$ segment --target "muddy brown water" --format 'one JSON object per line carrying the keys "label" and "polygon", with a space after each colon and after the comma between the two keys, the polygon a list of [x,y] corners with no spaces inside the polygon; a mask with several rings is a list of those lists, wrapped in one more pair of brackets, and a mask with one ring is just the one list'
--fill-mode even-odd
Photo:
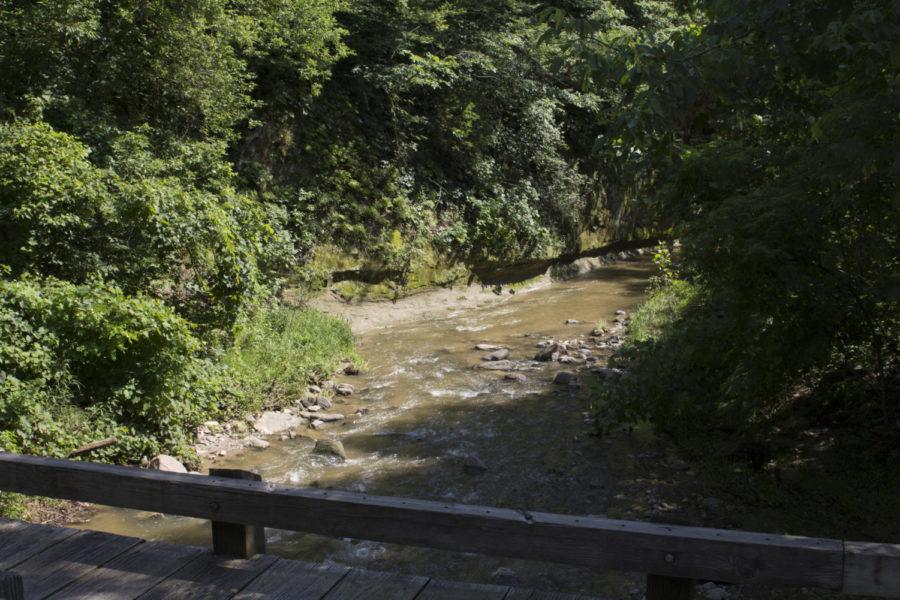
{"label": "muddy brown water", "polygon": [[[575,390],[552,385],[553,375],[565,365],[522,363],[527,382],[506,381],[503,373],[476,369],[482,355],[472,347],[484,341],[509,347],[513,361],[531,359],[540,340],[585,338],[597,321],[612,321],[616,309],[632,310],[642,298],[652,266],[643,261],[611,265],[577,279],[557,282],[478,307],[455,310],[452,302],[437,315],[366,332],[359,337],[358,350],[368,364],[362,375],[338,379],[355,385],[357,392],[333,408],[347,415],[347,422],[291,440],[272,439],[271,447],[217,460],[214,466],[247,469],[260,473],[265,480],[301,486],[311,485],[379,494],[574,514],[630,516],[633,503],[648,504],[655,473],[639,469],[642,456],[665,454],[660,441],[643,429],[602,438],[591,435],[590,384]],[[294,558],[473,581],[512,584],[549,590],[625,596],[638,594],[636,575],[588,572],[570,567],[413,548],[356,540],[337,540],[306,534],[267,529],[269,552]],[[209,545],[209,525],[204,521],[118,509],[102,509],[84,527],[157,540]],[[349,455],[346,462],[311,453],[316,436],[341,438]],[[466,473],[462,463],[469,455],[477,455],[489,469],[482,473]],[[590,374],[583,373],[580,378],[589,384]],[[567,326],[567,318],[582,322]]]}

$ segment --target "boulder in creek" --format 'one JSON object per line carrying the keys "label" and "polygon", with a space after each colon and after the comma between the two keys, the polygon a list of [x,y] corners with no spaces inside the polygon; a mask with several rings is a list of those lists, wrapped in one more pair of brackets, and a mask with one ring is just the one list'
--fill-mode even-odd
{"label": "boulder in creek", "polygon": [[359,375],[360,371],[356,365],[352,363],[347,363],[343,368],[343,374],[350,376],[355,376]]}
{"label": "boulder in creek", "polygon": [[591,369],[592,373],[603,379],[618,379],[624,374],[623,370],[617,368],[603,367],[595,367]]}
{"label": "boulder in creek", "polygon": [[566,319],[565,324],[568,325],[575,325],[580,324],[583,322],[577,319],[573,319],[569,318],[571,319]]}
{"label": "boulder in creek", "polygon": [[553,360],[553,355],[558,352],[559,347],[557,343],[552,343],[542,349],[535,355],[534,360],[536,361],[545,362]]}
{"label": "boulder in creek", "polygon": [[329,439],[321,439],[316,441],[315,446],[313,451],[318,454],[326,454],[338,457],[342,460],[346,460],[347,456],[343,444],[339,440]]}
{"label": "boulder in creek", "polygon": [[331,422],[342,421],[346,418],[344,415],[337,413],[317,413],[315,416],[316,419],[326,423]]}
{"label": "boulder in creek", "polygon": [[514,370],[514,365],[512,361],[506,360],[499,360],[495,361],[485,362],[479,365],[479,369],[494,370]]}
{"label": "boulder in creek", "polygon": [[351,384],[339,383],[334,386],[335,393],[342,396],[349,396],[353,394],[355,390]]}
{"label": "boulder in creek", "polygon": [[484,361],[497,361],[504,360],[508,358],[510,354],[509,349],[501,348],[486,355],[481,359]]}
{"label": "boulder in creek", "polygon": [[327,409],[332,407],[332,401],[325,397],[318,397],[316,400],[316,404],[322,408]]}
{"label": "boulder in creek", "polygon": [[480,343],[475,345],[475,350],[480,351],[492,352],[503,349],[503,346],[495,344],[487,343]]}
{"label": "boulder in creek", "polygon": [[299,418],[287,412],[277,411],[265,411],[256,419],[253,425],[253,429],[258,433],[265,435],[269,435],[283,432],[294,427],[299,424]]}
{"label": "boulder in creek", "polygon": [[254,436],[249,436],[246,441],[249,446],[253,448],[262,450],[269,448],[270,444],[268,441],[258,438]]}
{"label": "boulder in creek", "polygon": [[310,394],[317,395],[322,393],[322,389],[320,386],[316,385],[308,385],[307,390]]}
{"label": "boulder in creek", "polygon": [[556,374],[554,378],[553,383],[557,385],[575,385],[579,382],[576,374],[572,372],[568,371],[561,371]]}
{"label": "boulder in creek", "polygon": [[149,462],[149,468],[166,472],[183,473],[188,473],[187,468],[177,459],[169,455],[162,454],[152,458]]}
{"label": "boulder in creek", "polygon": [[470,473],[481,473],[486,472],[488,468],[481,458],[476,455],[468,455],[463,462],[463,471]]}
{"label": "boulder in creek", "polygon": [[527,377],[521,373],[507,373],[504,377],[505,380],[520,382],[523,382],[527,381]]}
{"label": "boulder in creek", "polygon": [[618,316],[623,316],[621,317],[627,316],[627,312],[625,310],[621,309],[617,309],[614,314]]}
{"label": "boulder in creek", "polygon": [[230,423],[230,428],[233,433],[244,434],[248,432],[249,428],[248,424],[244,421],[238,420]]}

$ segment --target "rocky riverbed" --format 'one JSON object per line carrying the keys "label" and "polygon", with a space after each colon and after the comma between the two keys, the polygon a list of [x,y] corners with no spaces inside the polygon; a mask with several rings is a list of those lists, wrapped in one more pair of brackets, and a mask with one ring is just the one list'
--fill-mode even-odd
{"label": "rocky riverbed", "polygon": [[[370,328],[359,336],[359,352],[368,363],[360,374],[342,373],[329,382],[311,387],[287,409],[260,413],[240,422],[206,424],[198,434],[198,447],[207,466],[252,469],[273,482],[530,510],[733,527],[741,510],[704,487],[690,465],[645,426],[623,427],[599,437],[594,423],[596,387],[604,378],[624,376],[605,364],[610,354],[627,338],[629,313],[639,304],[652,267],[644,262],[618,261],[575,277],[514,294],[490,292],[474,305],[441,292],[427,308],[420,297],[418,313],[381,328]],[[642,597],[642,580],[638,576],[412,548],[355,540],[337,540],[299,533],[268,530],[269,550],[290,557],[449,578],[634,599]],[[87,527],[185,543],[208,544],[208,524],[194,520],[103,508]],[[733,591],[708,585],[713,598]],[[366,310],[390,312],[392,305],[383,304]]]}

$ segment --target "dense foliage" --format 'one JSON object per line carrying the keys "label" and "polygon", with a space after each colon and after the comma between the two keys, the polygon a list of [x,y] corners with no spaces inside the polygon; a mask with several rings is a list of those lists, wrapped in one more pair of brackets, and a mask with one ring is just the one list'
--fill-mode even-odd
{"label": "dense foliage", "polygon": [[749,3],[739,0],[685,2],[683,23],[662,34],[610,27],[602,14],[549,9],[544,15],[552,31],[576,40],[569,45],[573,62],[587,74],[589,85],[603,88],[616,81],[624,97],[612,135],[601,141],[601,149],[620,148],[652,182],[652,210],[670,220],[683,243],[674,272],[682,280],[662,287],[653,303],[669,308],[639,319],[654,333],[640,337],[619,358],[634,374],[613,391],[614,404],[625,418],[653,417],[663,428],[708,427],[745,430],[762,426],[812,389],[817,402],[817,419],[831,424],[848,421],[896,429],[900,415],[897,390],[900,329],[900,281],[897,137],[899,133],[900,86],[897,78],[900,49],[900,9],[895,2],[872,0]]}
{"label": "dense foliage", "polygon": [[[263,201],[235,174],[228,155],[265,110],[274,110],[258,100],[265,73],[290,85],[298,103],[311,100],[343,51],[333,11],[339,4],[327,1],[167,2],[110,3],[91,0],[77,1],[0,2],[0,267],[3,279],[0,285],[0,419],[3,449],[63,455],[92,439],[114,434],[119,443],[92,456],[132,461],[166,450],[190,460],[194,426],[206,419],[233,416],[271,400],[240,370],[219,359],[230,348],[239,324],[280,310],[264,305],[295,257],[284,209]],[[350,333],[342,323],[321,316],[307,320],[310,330],[293,347],[317,354],[317,364],[297,376],[314,378],[327,374],[350,351],[346,343],[321,347],[316,331]]]}
{"label": "dense foliage", "polygon": [[666,234],[681,239],[649,304],[637,315],[634,341],[617,358],[632,374],[609,392],[609,409],[621,419],[651,418],[667,429],[709,425],[730,430],[764,427],[796,397],[815,397],[828,420],[860,419],[895,431],[898,417],[898,168],[900,7],[887,0],[801,0],[755,3],[744,0],[570,0],[557,2],[449,0],[189,0],[183,1],[0,0],[0,418],[2,448],[63,454],[92,437],[113,433],[123,441],[106,456],[127,461],[164,449],[187,455],[192,426],[212,415],[232,415],[328,372],[352,350],[347,327],[314,314],[271,305],[286,278],[312,279],[322,255],[405,282],[423,263],[430,269],[553,255],[637,232]]}

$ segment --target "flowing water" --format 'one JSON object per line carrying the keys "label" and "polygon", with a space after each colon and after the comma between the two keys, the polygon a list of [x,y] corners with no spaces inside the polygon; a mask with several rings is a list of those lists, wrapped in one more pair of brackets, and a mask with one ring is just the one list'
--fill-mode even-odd
{"label": "flowing water", "polygon": [[[356,393],[328,411],[347,414],[346,422],[288,440],[273,439],[269,450],[252,450],[216,461],[215,466],[248,469],[259,472],[265,480],[301,486],[316,486],[381,494],[564,513],[624,516],[640,485],[635,469],[641,455],[661,443],[644,430],[601,438],[593,437],[589,408],[591,374],[583,370],[581,389],[552,385],[554,373],[568,367],[554,363],[530,363],[539,340],[585,338],[597,321],[612,321],[616,309],[632,310],[641,299],[651,267],[644,262],[611,265],[577,279],[550,283],[543,288],[494,300],[486,306],[456,310],[451,301],[441,315],[367,332],[359,338],[358,350],[368,364],[361,376],[337,378],[356,386]],[[350,540],[334,540],[307,534],[268,530],[268,551],[285,556],[457,579],[596,593],[624,593],[634,582],[621,575],[590,573],[571,568]],[[208,522],[118,509],[102,509],[85,527],[153,539],[208,545]],[[521,383],[504,379],[504,373],[476,369],[483,354],[473,349],[481,341],[507,346],[528,379]],[[338,437],[346,447],[348,461],[311,453],[316,437]],[[479,456],[488,470],[474,474],[462,468],[466,456]],[[582,322],[567,325],[568,318]]]}

